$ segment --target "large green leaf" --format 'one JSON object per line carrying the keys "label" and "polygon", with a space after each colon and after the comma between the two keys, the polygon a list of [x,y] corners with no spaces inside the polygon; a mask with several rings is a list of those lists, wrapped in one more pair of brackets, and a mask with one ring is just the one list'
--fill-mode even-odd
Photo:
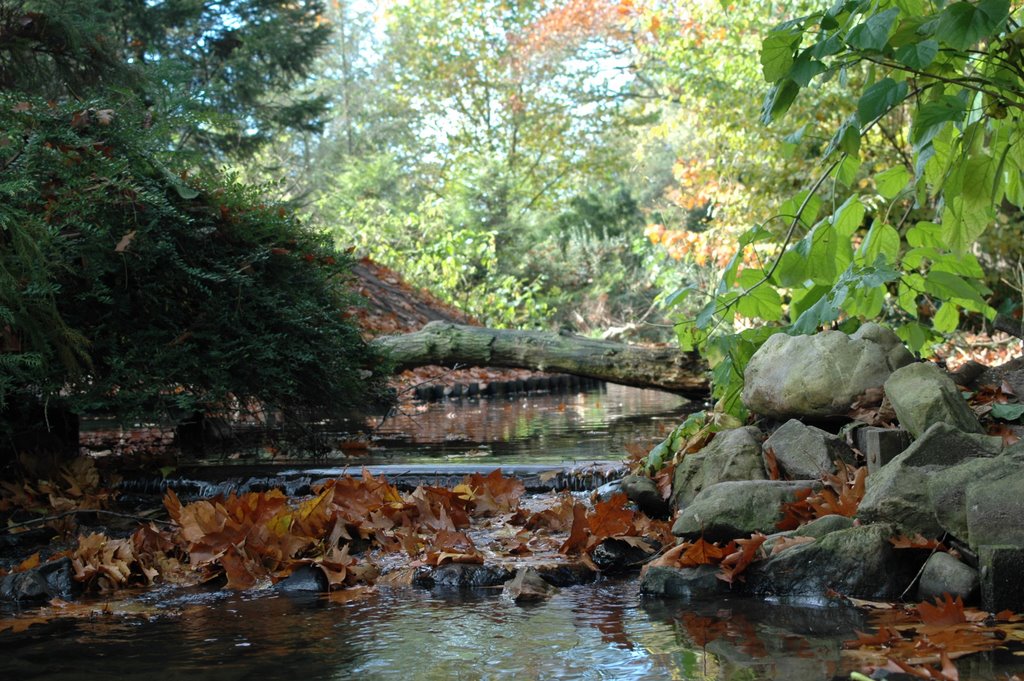
{"label": "large green leaf", "polygon": [[736,306],[739,314],[749,318],[757,318],[767,321],[776,321],[781,319],[783,312],[781,299],[777,291],[766,282],[760,283],[764,277],[764,273],[759,270],[745,270],[738,276],[738,283],[747,292],[739,297]]}
{"label": "large green leaf", "polygon": [[799,42],[802,32],[796,29],[773,30],[763,40],[760,56],[763,78],[770,83],[775,83],[788,75],[795,62],[794,52]]}
{"label": "large green leaf", "polygon": [[872,226],[857,252],[858,257],[862,263],[875,263],[882,255],[887,263],[895,263],[898,257],[900,248],[900,237],[898,232],[890,225],[877,221]]}
{"label": "large green leaf", "polygon": [[928,39],[920,42],[905,45],[896,50],[895,57],[897,61],[911,69],[916,70],[922,70],[928,67],[935,59],[938,54],[939,48],[938,42],[933,39]]}
{"label": "large green leaf", "polygon": [[762,109],[760,120],[766,125],[776,120],[788,111],[800,90],[800,86],[794,81],[788,78],[783,80],[771,89],[765,99]]}
{"label": "large green leaf", "polygon": [[866,125],[887,112],[903,100],[907,96],[908,88],[905,82],[897,82],[890,78],[886,77],[867,88],[858,100],[857,107],[858,117],[862,126]]}
{"label": "large green leaf", "polygon": [[919,146],[929,142],[946,122],[961,120],[965,114],[966,108],[964,101],[959,97],[951,95],[944,95],[933,101],[927,102],[920,107],[915,114],[911,132],[911,142]]}
{"label": "large green leaf", "polygon": [[904,189],[911,178],[910,174],[904,166],[895,166],[878,174],[874,177],[877,190],[880,195],[887,199],[893,199]]}
{"label": "large green leaf", "polygon": [[900,12],[898,8],[891,8],[877,14],[871,15],[865,22],[854,27],[847,36],[846,41],[853,48],[865,51],[881,52],[887,44],[888,38],[893,25]]}
{"label": "large green leaf", "polygon": [[999,32],[1008,18],[1010,4],[1009,0],[982,0],[976,4],[964,1],[957,2],[945,8],[940,15],[936,33],[937,38],[954,49],[965,50],[982,40]]}

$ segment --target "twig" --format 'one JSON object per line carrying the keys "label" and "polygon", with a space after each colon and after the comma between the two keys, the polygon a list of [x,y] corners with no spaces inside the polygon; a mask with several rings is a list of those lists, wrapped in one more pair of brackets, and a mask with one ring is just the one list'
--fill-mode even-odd
{"label": "twig", "polygon": [[[901,602],[915,584],[917,584],[924,570],[927,563],[927,558],[917,573],[898,598]],[[929,555],[929,558],[938,551],[939,545],[943,545],[947,537],[948,533],[944,533],[938,544],[934,547],[932,549]]]}
{"label": "twig", "polygon": [[92,513],[136,520],[143,522],[152,522],[170,526],[175,524],[174,522],[150,518],[143,516],[112,511],[100,509],[75,509],[18,523],[11,524],[1,528],[0,531],[5,532],[13,532],[21,528],[44,524],[54,520],[73,515]]}

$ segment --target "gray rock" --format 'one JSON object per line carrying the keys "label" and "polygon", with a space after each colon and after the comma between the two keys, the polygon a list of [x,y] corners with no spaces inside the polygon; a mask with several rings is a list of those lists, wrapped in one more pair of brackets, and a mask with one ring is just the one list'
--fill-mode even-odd
{"label": "gray rock", "polygon": [[866,459],[869,475],[873,475],[882,467],[908,448],[914,440],[907,430],[900,428],[885,428],[867,426],[856,429],[855,434],[857,446]]}
{"label": "gray rock", "polygon": [[671,508],[668,502],[663,498],[656,484],[651,478],[645,476],[629,475],[620,480],[620,489],[643,513],[652,518],[667,518],[671,513]]}
{"label": "gray rock", "polygon": [[845,414],[858,396],[870,389],[881,387],[893,371],[913,361],[913,357],[892,332],[873,323],[863,325],[855,334],[849,336],[839,331],[829,331],[808,336],[790,336],[781,333],[770,337],[752,357],[745,371],[744,403],[751,411],[778,418],[809,416],[820,417]]}
{"label": "gray rock", "polygon": [[823,600],[830,590],[852,597],[891,600],[897,598],[912,581],[921,563],[897,554],[889,541],[896,529],[886,524],[855,527],[830,533],[812,543],[793,547],[761,563],[754,563],[748,571],[747,582],[750,590],[754,595]]}
{"label": "gray rock", "polygon": [[885,391],[902,426],[916,438],[923,434],[933,424],[944,423],[963,432],[980,433],[984,430],[962,396],[959,388],[948,375],[936,365],[928,362],[917,362],[899,369],[885,382]]}
{"label": "gray rock", "polygon": [[673,507],[680,508],[692,502],[703,489],[719,482],[741,480],[757,480],[766,478],[763,466],[761,450],[761,431],[755,427],[746,427],[719,432],[712,441],[699,452],[685,456],[677,468],[673,480]]}
{"label": "gray rock", "polygon": [[640,588],[641,594],[682,598],[693,600],[718,599],[731,593],[729,585],[716,577],[718,570],[717,566],[704,565],[693,568],[678,568],[658,566],[650,567],[641,578]]}
{"label": "gray rock", "polygon": [[923,568],[918,586],[918,600],[923,601],[933,600],[945,593],[960,597],[965,601],[970,601],[976,597],[979,587],[979,574],[977,570],[963,563],[946,552],[936,552],[929,557]]}
{"label": "gray rock", "polygon": [[603,574],[615,574],[633,571],[637,571],[654,552],[654,546],[649,550],[620,539],[608,538],[602,541],[591,553],[590,557],[592,561]]}
{"label": "gray rock", "polygon": [[1021,567],[1024,563],[1024,549],[1012,546],[984,545],[978,549],[980,572],[982,609],[992,612],[997,612],[1007,609],[1016,612],[1024,611],[1024,580],[1020,579]]}
{"label": "gray rock", "polygon": [[513,572],[503,566],[449,563],[435,568],[420,568],[412,580],[415,585],[428,588],[435,587],[487,587],[500,586],[515,576]]}
{"label": "gray rock", "polygon": [[57,597],[67,600],[74,598],[81,592],[81,585],[74,580],[74,570],[70,558],[65,557],[45,563],[32,569],[7,575],[0,580],[0,599],[16,601],[47,601]]}
{"label": "gray rock", "polygon": [[[960,498],[954,501],[948,493],[941,493],[942,501],[937,503],[933,496],[932,483],[935,478],[965,462],[980,459],[989,461],[1001,449],[1001,442],[986,436],[964,433],[944,423],[936,423],[917,439],[913,444],[887,464],[869,475],[866,482],[866,493],[858,509],[858,517],[867,522],[893,522],[905,534],[919,533],[935,537],[941,536],[944,525],[935,512],[963,517],[963,522],[956,525],[966,531],[966,519],[963,513],[962,485],[956,481],[947,482],[943,488],[950,487],[957,490]],[[967,535],[954,533],[963,539]],[[946,507],[955,502],[955,508]]]}
{"label": "gray rock", "polygon": [[903,452],[907,454],[902,460],[905,464],[920,467],[933,466],[946,467],[958,464],[970,458],[990,458],[998,455],[1003,448],[1002,438],[962,431],[945,422],[938,422],[929,427],[913,444]]}
{"label": "gray rock", "polygon": [[817,427],[808,426],[796,419],[791,419],[776,430],[763,445],[764,450],[772,450],[782,474],[791,479],[819,479],[823,473],[832,473],[836,471],[835,460],[841,460],[851,464],[855,462],[854,452],[841,438]]}
{"label": "gray rock", "polygon": [[325,592],[329,590],[329,581],[323,570],[311,565],[304,565],[293,571],[288,577],[274,585],[275,590],[288,593],[305,592]]}
{"label": "gray rock", "polygon": [[1011,545],[1024,548],[1024,467],[1017,474],[993,479],[985,479],[969,484],[966,489],[965,506],[968,544],[974,549],[981,545]]}
{"label": "gray rock", "polygon": [[992,458],[971,458],[957,465],[932,472],[927,479],[927,490],[931,504],[931,509],[942,529],[973,546],[979,545],[970,539],[967,515],[967,503],[968,489],[972,486],[980,483],[1004,479],[1020,481],[1024,480],[1024,462],[1005,455]]}
{"label": "gray rock", "polygon": [[540,602],[546,600],[555,594],[558,589],[544,580],[536,570],[530,567],[523,567],[518,570],[513,578],[503,585],[502,597],[517,603]]}
{"label": "gray rock", "polygon": [[746,537],[755,532],[770,533],[776,530],[776,526],[783,516],[781,508],[782,503],[792,501],[796,490],[810,488],[820,488],[821,483],[817,481],[787,481],[756,480],[722,482],[705,488],[691,503],[681,510],[672,528],[673,535],[689,538],[703,537],[709,541],[725,541],[740,537]]}
{"label": "gray rock", "polygon": [[850,517],[834,514],[818,518],[806,524],[795,530],[790,531],[790,536],[805,536],[817,538],[823,537],[830,533],[848,529],[854,526],[854,520]]}
{"label": "gray rock", "polygon": [[905,455],[901,455],[875,473],[867,477],[865,495],[857,509],[857,517],[866,523],[887,522],[895,524],[900,532],[909,535],[920,533],[926,536],[939,537],[942,533],[942,528],[933,512],[928,491],[929,469],[904,464],[900,459]]}

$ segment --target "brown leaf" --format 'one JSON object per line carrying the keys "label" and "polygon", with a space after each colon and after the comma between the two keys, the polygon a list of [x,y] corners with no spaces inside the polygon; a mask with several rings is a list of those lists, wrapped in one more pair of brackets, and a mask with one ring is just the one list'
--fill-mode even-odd
{"label": "brown leaf", "polygon": [[947,547],[938,540],[925,537],[919,533],[911,537],[904,535],[893,537],[889,540],[893,547],[897,549],[920,549],[945,551]]}
{"label": "brown leaf", "polygon": [[792,537],[781,537],[773,543],[771,553],[772,557],[786,550],[797,546],[814,542],[816,538],[807,536],[794,536]]}
{"label": "brown leaf", "polygon": [[781,475],[775,451],[773,447],[765,447],[763,451],[763,461],[770,480],[781,480]]}
{"label": "brown leaf", "polygon": [[751,563],[763,556],[762,545],[768,537],[761,533],[756,533],[745,539],[737,539],[734,543],[739,548],[722,559],[720,572],[715,576],[731,585],[737,579],[741,580],[745,579],[742,574]]}
{"label": "brown leaf", "polygon": [[131,230],[124,235],[119,241],[115,247],[115,252],[122,253],[126,251],[129,247],[137,233],[136,230]]}
{"label": "brown leaf", "polygon": [[569,536],[559,549],[559,553],[567,555],[577,555],[583,552],[587,547],[589,535],[586,509],[581,503],[576,503],[573,508],[573,520]]}
{"label": "brown leaf", "polygon": [[949,593],[944,593],[941,597],[937,597],[935,605],[925,602],[920,603],[917,607],[918,612],[924,624],[935,626],[945,626],[967,622],[961,597],[953,598]]}

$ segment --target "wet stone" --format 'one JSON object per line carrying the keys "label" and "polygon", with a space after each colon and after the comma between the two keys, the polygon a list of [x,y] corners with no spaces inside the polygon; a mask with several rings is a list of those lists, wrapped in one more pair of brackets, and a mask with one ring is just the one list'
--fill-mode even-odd
{"label": "wet stone", "polygon": [[413,579],[415,585],[428,588],[439,587],[481,587],[500,586],[513,577],[513,572],[501,566],[453,563],[435,567],[419,569]]}
{"label": "wet stone", "polygon": [[638,570],[646,559],[653,553],[640,547],[619,539],[609,538],[601,542],[592,552],[591,559],[604,574],[616,574]]}
{"label": "wet stone", "polygon": [[327,577],[321,569],[310,565],[304,565],[296,569],[288,577],[274,585],[274,590],[287,593],[318,592],[325,592],[329,590],[329,583]]}
{"label": "wet stone", "polygon": [[29,601],[46,601],[57,597],[67,600],[75,597],[80,591],[80,585],[73,580],[74,570],[70,559],[66,557],[43,564],[36,568],[22,572],[9,574],[0,581],[0,599],[20,602]]}
{"label": "wet stone", "polygon": [[692,568],[679,568],[663,566],[650,567],[642,577],[640,588],[641,593],[646,595],[681,598],[692,600],[700,600],[717,599],[730,594],[730,586],[716,576],[718,570],[717,566],[703,565]]}
{"label": "wet stone", "polygon": [[987,545],[979,547],[978,553],[979,557],[982,608],[990,612],[997,612],[1007,609],[1017,612],[1024,611],[1024,582],[1020,578],[1021,565],[1024,565],[1024,549],[1013,546],[998,546]]}
{"label": "wet stone", "polygon": [[979,586],[979,575],[977,570],[961,562],[948,553],[938,552],[930,556],[923,569],[918,587],[918,599],[922,601],[929,601],[939,597],[944,593],[959,597],[968,602],[974,599],[977,594]]}

